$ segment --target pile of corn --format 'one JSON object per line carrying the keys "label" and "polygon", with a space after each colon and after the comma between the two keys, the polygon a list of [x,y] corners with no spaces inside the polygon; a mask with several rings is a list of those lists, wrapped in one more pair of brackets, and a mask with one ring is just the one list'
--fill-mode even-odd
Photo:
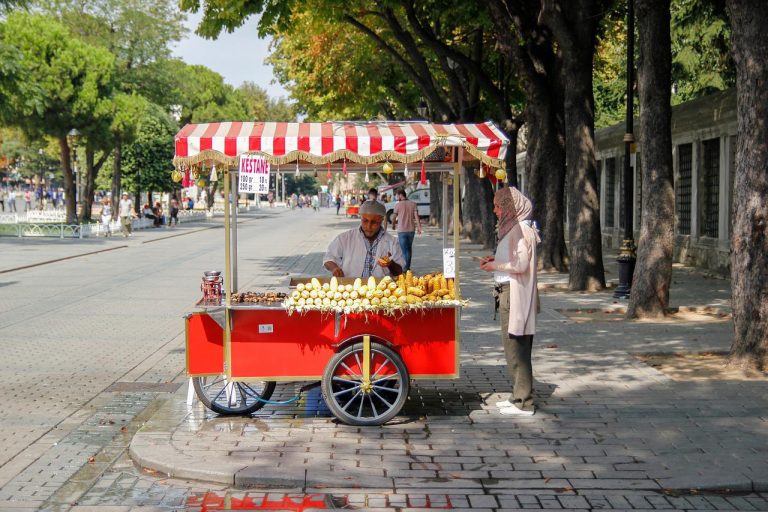
{"label": "pile of corn", "polygon": [[433,304],[457,304],[453,278],[447,279],[440,273],[416,277],[409,271],[393,280],[390,276],[386,276],[377,281],[373,276],[364,281],[358,277],[353,284],[340,284],[334,276],[329,283],[322,283],[315,277],[310,282],[300,283],[283,304],[289,310],[303,311],[310,310],[354,312],[369,311],[392,312],[396,310],[427,306]]}

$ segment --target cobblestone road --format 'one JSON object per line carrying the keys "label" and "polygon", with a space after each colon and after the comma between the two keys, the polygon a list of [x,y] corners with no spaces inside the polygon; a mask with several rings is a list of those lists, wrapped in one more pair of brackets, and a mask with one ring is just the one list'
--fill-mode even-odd
{"label": "cobblestone road", "polygon": [[[138,233],[125,248],[0,275],[0,389],[8,405],[0,413],[0,510],[297,510],[349,509],[372,510],[471,509],[475,510],[566,509],[768,510],[767,496],[737,486],[766,476],[766,384],[741,382],[679,383],[632,359],[630,352],[727,349],[727,323],[701,325],[575,323],[558,312],[603,303],[606,297],[562,293],[556,288],[545,294],[535,358],[539,412],[533,418],[502,420],[490,405],[508,386],[487,296],[487,276],[480,275],[472,258],[485,252],[470,245],[465,252],[466,296],[474,298],[463,314],[462,379],[418,384],[399,424],[363,431],[335,424],[315,390],[294,407],[266,407],[252,419],[214,418],[199,405],[186,409],[182,315],[198,295],[201,270],[221,267],[223,231],[216,227],[203,232],[198,225],[164,240],[169,232]],[[254,451],[262,448],[276,456],[303,454],[302,470],[327,474],[326,484],[245,491],[216,484],[178,479],[137,467],[127,455],[129,443],[143,426],[170,419],[178,420],[175,437],[205,442],[207,453],[198,453],[203,466],[226,441]],[[241,290],[273,285],[278,275],[316,272],[330,236],[351,224],[325,211],[263,211],[245,218],[240,233]],[[732,493],[671,492],[649,482],[694,475],[699,485],[728,482],[721,472],[734,470],[734,460],[741,464]],[[672,296],[681,302],[727,307],[727,282],[712,279]],[[416,272],[432,270],[440,245],[433,236],[416,240]],[[345,472],[370,479],[357,490],[344,486]],[[15,254],[30,248],[3,242],[3,248]],[[291,396],[296,386],[280,385],[277,396]],[[544,276],[541,281],[558,282],[559,276]],[[388,478],[385,487],[374,471]]]}

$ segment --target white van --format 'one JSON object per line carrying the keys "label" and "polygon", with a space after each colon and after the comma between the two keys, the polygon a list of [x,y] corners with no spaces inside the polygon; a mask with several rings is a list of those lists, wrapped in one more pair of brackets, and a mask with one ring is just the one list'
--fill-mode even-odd
{"label": "white van", "polygon": [[[423,188],[419,188],[407,193],[407,198],[417,204],[418,208],[419,217],[430,217],[430,189],[425,187]],[[385,203],[387,221],[391,226],[391,218],[396,202],[396,194],[394,194],[395,200]]]}

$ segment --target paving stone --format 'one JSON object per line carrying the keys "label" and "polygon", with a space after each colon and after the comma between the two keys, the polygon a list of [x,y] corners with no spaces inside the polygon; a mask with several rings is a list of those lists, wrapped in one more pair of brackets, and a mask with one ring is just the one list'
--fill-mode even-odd
{"label": "paving stone", "polygon": [[[510,387],[487,292],[488,278],[471,258],[482,249],[468,244],[462,258],[462,291],[472,300],[462,312],[462,377],[449,381],[416,381],[403,418],[381,428],[350,427],[336,423],[318,399],[306,395],[299,406],[263,408],[251,418],[216,418],[198,404],[188,409],[183,388],[155,406],[158,394],[100,392],[145,382],[159,387],[184,383],[183,372],[183,325],[179,318],[200,291],[189,277],[221,258],[221,242],[202,232],[172,239],[189,259],[169,262],[167,241],[110,252],[21,273],[20,284],[3,288],[17,298],[13,311],[0,308],[0,335],[23,341],[3,355],[24,370],[7,375],[28,373],[36,381],[21,386],[0,376],[0,386],[15,386],[9,396],[26,422],[20,427],[0,412],[0,498],[50,497],[70,481],[94,483],[81,502],[90,506],[173,506],[186,500],[197,486],[226,487],[240,474],[239,484],[283,484],[297,488],[369,495],[376,509],[394,505],[365,490],[386,487],[389,498],[415,490],[440,496],[457,490],[455,508],[483,507],[485,497],[499,499],[495,507],[517,504],[522,508],[568,507],[564,498],[583,511],[581,497],[609,507],[644,508],[685,505],[700,509],[714,508],[711,501],[678,501],[654,494],[660,487],[683,489],[730,488],[741,491],[768,489],[764,463],[767,399],[763,389],[744,383],[719,383],[715,400],[703,385],[674,381],[633,359],[633,351],[727,350],[728,322],[709,323],[694,342],[687,323],[629,322],[613,330],[598,322],[575,323],[556,311],[585,307],[616,307],[610,293],[578,294],[544,291],[534,356],[538,412],[533,418],[503,418],[492,406]],[[327,238],[354,224],[323,213],[292,223],[297,229],[284,230],[285,221],[308,212],[284,211],[243,227],[251,234],[278,229],[268,247],[250,235],[241,238],[241,254],[253,254],[253,265],[242,264],[241,287],[273,281],[276,273],[318,272]],[[206,485],[157,478],[160,474],[137,474],[130,460],[115,460],[126,441],[115,434],[150,405],[155,407],[131,450],[158,454],[170,441],[176,451],[154,469],[186,478],[210,478]],[[727,284],[676,268],[674,301],[728,304]],[[439,267],[441,245],[431,232],[416,241],[417,272]],[[112,468],[100,476],[80,472],[90,456]],[[684,481],[685,469],[715,463],[719,475],[697,474]],[[732,501],[727,496],[718,506],[766,508],[765,501]],[[33,369],[39,364],[66,368],[66,376],[45,375]],[[256,468],[268,459],[270,477],[239,471],[246,466]],[[298,386],[281,383],[275,397],[289,398]],[[541,284],[565,282],[566,275],[541,274]],[[540,498],[520,503],[518,493],[534,490]],[[38,292],[43,283],[53,291],[41,304]],[[123,296],[136,306],[127,319]],[[592,496],[558,495],[572,488]],[[240,462],[229,467],[216,461],[228,458]],[[85,330],[81,311],[92,312]],[[91,360],[105,361],[96,375]],[[51,354],[51,342],[67,350]],[[23,396],[39,397],[34,405],[24,402]],[[150,304],[141,301],[148,295],[159,298]],[[60,422],[61,433],[50,429]]]}

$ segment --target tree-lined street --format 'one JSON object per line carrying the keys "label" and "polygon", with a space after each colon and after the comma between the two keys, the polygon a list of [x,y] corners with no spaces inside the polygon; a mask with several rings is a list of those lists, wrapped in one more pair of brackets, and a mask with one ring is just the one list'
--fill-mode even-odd
{"label": "tree-lined street", "polygon": [[[766,510],[768,501],[762,494],[768,477],[762,464],[766,419],[765,381],[677,381],[632,357],[633,353],[725,350],[730,321],[715,315],[688,321],[620,324],[614,319],[581,320],[575,311],[611,311],[610,292],[584,296],[564,291],[566,274],[543,274],[541,325],[534,352],[538,412],[533,418],[501,418],[492,405],[508,385],[485,274],[478,270],[475,257],[485,253],[477,244],[464,247],[464,294],[471,300],[462,316],[462,377],[456,381],[418,382],[402,415],[384,427],[356,428],[337,424],[314,389],[292,406],[267,406],[251,418],[217,418],[198,404],[186,406],[183,317],[198,296],[201,271],[221,267],[223,229],[215,223],[169,232],[138,232],[123,248],[2,274],[3,302],[0,332],[3,341],[2,392],[10,401],[0,420],[3,433],[0,509],[107,510],[109,505],[136,508],[214,510],[220,499],[256,507],[288,499],[315,503],[316,508],[346,505],[360,509],[430,508],[517,509],[656,508]],[[334,216],[334,211],[265,209],[240,217],[240,289],[256,289],[286,282],[289,274],[318,274],[325,246],[334,234],[359,222]],[[674,305],[728,311],[728,281],[707,279],[690,270],[675,269],[680,289]],[[434,230],[415,241],[415,271],[434,270],[442,243]],[[270,492],[237,490],[219,480],[227,472],[238,485],[266,485]],[[280,384],[275,398],[292,397],[298,385]],[[17,253],[25,247],[4,243],[4,252]],[[737,492],[712,495],[706,489]]]}

